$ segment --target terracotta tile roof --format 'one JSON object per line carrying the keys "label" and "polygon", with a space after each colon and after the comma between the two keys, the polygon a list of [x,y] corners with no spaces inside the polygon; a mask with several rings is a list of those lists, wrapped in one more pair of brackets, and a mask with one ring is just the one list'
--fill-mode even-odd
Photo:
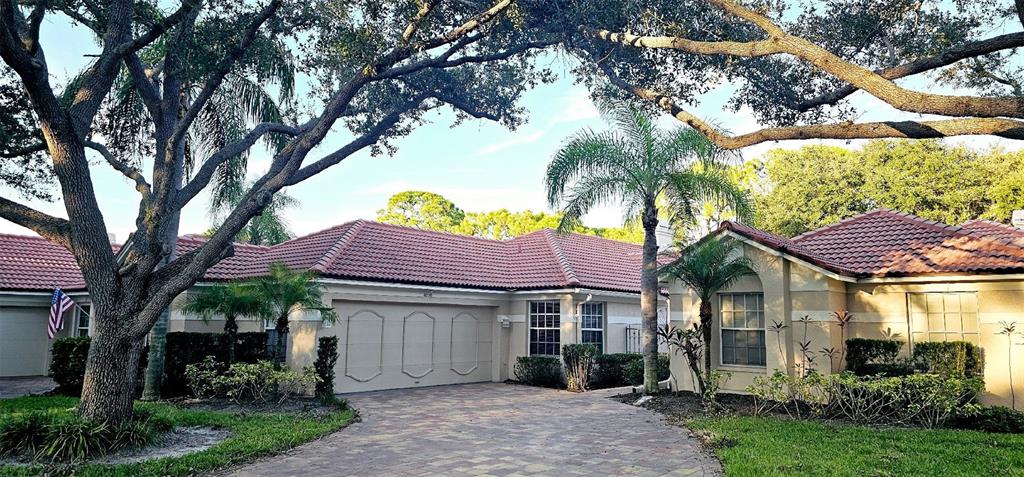
{"label": "terracotta tile roof", "polygon": [[879,209],[788,239],[743,225],[727,222],[722,227],[769,247],[792,255],[839,274],[857,277],[901,276],[931,274],[1024,273],[1024,246],[1012,238],[1024,238],[1014,231],[999,227],[999,233],[993,233],[993,225],[975,223],[965,227],[951,226],[912,215],[885,209]]}
{"label": "terracotta tile roof", "polygon": [[1024,230],[1005,224],[988,220],[976,219],[964,223],[960,227],[969,233],[973,234],[1011,242],[1024,246]]}
{"label": "terracotta tile roof", "polygon": [[[500,241],[356,220],[269,247],[235,244],[235,254],[212,267],[204,277],[208,280],[229,280],[260,276],[271,263],[283,263],[294,269],[312,270],[325,277],[333,278],[507,290],[580,287],[639,293],[641,258],[641,246],[596,237],[573,234],[560,235],[550,230],[539,231],[509,240]],[[56,286],[72,289],[84,287],[80,273],[69,251],[38,237],[0,236],[0,289],[51,289]],[[199,236],[179,237],[178,252],[185,253],[201,246],[205,239]],[[32,260],[18,260],[23,256],[31,256]]]}

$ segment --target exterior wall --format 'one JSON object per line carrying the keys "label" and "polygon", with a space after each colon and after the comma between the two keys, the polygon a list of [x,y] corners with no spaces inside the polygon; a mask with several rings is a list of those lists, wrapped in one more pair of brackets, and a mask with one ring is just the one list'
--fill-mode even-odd
{"label": "exterior wall", "polygon": [[[888,280],[871,283],[842,281],[803,264],[792,262],[759,247],[744,244],[742,252],[755,263],[758,279],[748,278],[722,292],[758,292],[758,281],[764,294],[766,330],[765,336],[767,365],[763,367],[742,367],[721,365],[720,320],[717,298],[712,303],[714,319],[712,357],[714,367],[733,374],[723,389],[733,392],[743,392],[756,376],[769,374],[778,369],[793,373],[796,366],[809,366],[823,373],[837,372],[845,367],[839,356],[845,340],[854,337],[881,338],[887,333],[897,333],[906,344],[900,353],[909,357],[913,344],[908,308],[908,293],[945,292],[977,292],[980,344],[985,353],[985,393],[981,399],[986,404],[1010,406],[1011,402],[1010,383],[1012,379],[1018,394],[1018,409],[1024,407],[1024,335],[1015,337],[1012,348],[1007,344],[1007,336],[999,334],[1000,322],[1016,322],[1019,330],[1024,328],[1024,280],[986,280],[982,277],[937,278],[933,281]],[[699,302],[694,294],[678,282],[670,283],[670,317],[673,325],[687,327],[698,321]],[[675,389],[692,390],[693,386],[685,359],[680,355],[672,354],[673,385]],[[844,308],[854,316],[844,332],[838,325],[833,313]],[[800,342],[809,342],[809,349],[814,353],[813,364],[805,364],[800,349]],[[778,321],[786,326],[780,334],[772,331],[772,323]],[[822,348],[831,348],[837,352],[831,363]]]}
{"label": "exterior wall", "polygon": [[[49,374],[52,340],[48,339],[47,330],[51,294],[45,293],[12,293],[0,294],[0,377],[33,376]],[[78,309],[73,308],[64,314],[64,328],[56,333],[55,338],[70,336],[77,325]],[[79,293],[69,294],[77,305],[88,305],[88,297]]]}
{"label": "exterior wall", "polygon": [[[639,296],[635,294],[586,290],[561,290],[530,292],[513,292],[441,288],[326,280],[325,301],[372,302],[386,304],[406,304],[487,307],[491,322],[487,325],[490,335],[490,380],[501,381],[514,377],[516,357],[528,355],[528,333],[527,320],[528,302],[535,300],[558,300],[561,305],[561,344],[580,342],[578,305],[586,300],[605,303],[605,353],[626,352],[626,328],[640,326]],[[49,343],[45,334],[50,294],[36,292],[27,298],[0,293],[0,332],[5,336],[39,336],[45,345],[33,344],[31,356],[24,356],[20,349],[5,346],[0,364],[0,377],[27,372],[46,374],[49,363]],[[338,333],[337,326],[321,323],[318,317],[300,313],[291,318],[288,346],[288,363],[296,369],[312,364],[316,356],[317,338]],[[172,304],[169,332],[222,332],[224,320],[216,315],[207,321],[179,310],[186,295],[182,295]],[[15,320],[4,320],[13,313],[30,313],[38,329],[28,330],[3,328]],[[240,333],[265,330],[263,321],[242,319],[238,321]],[[65,337],[74,326],[74,315],[69,311],[64,330],[58,334]],[[88,304],[88,298],[84,293],[72,295],[77,304]],[[667,299],[659,303],[659,311],[667,315]],[[19,368],[27,366],[27,370],[16,370],[6,363],[16,360]]]}
{"label": "exterior wall", "polygon": [[[851,311],[855,316],[852,326],[852,336],[873,338],[880,338],[886,329],[901,333],[900,339],[910,344],[903,347],[903,354],[909,354],[913,344],[907,305],[907,293],[946,292],[977,292],[980,345],[985,353],[985,382],[986,390],[982,400],[987,404],[1011,406],[1010,382],[1012,378],[1019,398],[1024,397],[1024,342],[1019,335],[1011,341],[1012,349],[1005,335],[1000,335],[1001,322],[1017,323],[1018,330],[1024,327],[1024,281],[977,281],[967,282],[904,284],[859,284],[850,286],[852,291],[848,297]],[[1024,408],[1018,398],[1017,409]]]}

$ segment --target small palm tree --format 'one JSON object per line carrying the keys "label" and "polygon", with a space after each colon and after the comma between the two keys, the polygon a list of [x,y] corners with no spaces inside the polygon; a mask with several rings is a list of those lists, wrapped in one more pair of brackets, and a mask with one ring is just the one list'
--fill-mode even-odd
{"label": "small palm tree", "polygon": [[327,322],[335,321],[337,314],[332,308],[323,304],[324,287],[316,281],[317,275],[310,271],[293,271],[282,264],[278,263],[270,265],[267,275],[258,279],[255,286],[258,291],[267,301],[269,305],[264,320],[275,323],[276,339],[273,357],[276,363],[284,360],[284,337],[289,330],[288,318],[291,312],[297,310],[311,310],[319,312],[321,319]]}
{"label": "small palm tree", "polygon": [[678,279],[695,292],[700,300],[699,317],[704,343],[704,368],[705,382],[709,381],[711,372],[712,308],[712,299],[717,292],[729,287],[742,277],[756,274],[753,263],[740,253],[739,245],[731,239],[717,239],[711,238],[684,249],[682,254],[676,261],[663,267],[662,272],[664,276]]}
{"label": "small palm tree", "polygon": [[625,222],[640,221],[644,232],[641,279],[641,302],[644,357],[644,391],[650,394],[657,391],[656,363],[657,351],[658,247],[655,234],[659,221],[659,203],[665,204],[669,220],[678,223],[693,223],[698,215],[698,205],[710,201],[730,206],[741,219],[750,218],[751,212],[747,195],[726,176],[722,153],[707,138],[690,128],[657,129],[653,118],[641,110],[624,103],[608,103],[599,105],[605,117],[617,127],[617,131],[597,132],[586,130],[578,133],[556,153],[547,170],[545,179],[548,201],[552,207],[562,206],[563,215],[559,225],[559,231],[570,231],[581,224],[581,217],[597,206],[615,201],[625,206]]}
{"label": "small palm tree", "polygon": [[238,327],[237,318],[244,318],[256,319],[269,315],[269,302],[263,297],[252,283],[244,283],[235,282],[202,287],[198,293],[188,295],[187,300],[181,308],[183,312],[199,315],[206,323],[215,315],[222,315],[225,319],[224,332],[228,337],[228,364],[233,363],[235,359],[235,350]]}

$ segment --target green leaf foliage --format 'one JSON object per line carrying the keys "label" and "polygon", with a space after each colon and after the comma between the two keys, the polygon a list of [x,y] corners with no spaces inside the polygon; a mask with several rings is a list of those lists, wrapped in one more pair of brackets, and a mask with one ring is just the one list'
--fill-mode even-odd
{"label": "green leaf foliage", "polygon": [[953,225],[979,218],[1008,222],[1012,211],[1024,207],[1024,153],[993,149],[977,151],[932,140],[914,141],[870,141],[858,150],[829,146],[805,146],[796,150],[771,150],[762,158],[767,192],[756,197],[757,213],[756,226],[784,236],[792,236],[845,219],[876,208],[888,208]]}

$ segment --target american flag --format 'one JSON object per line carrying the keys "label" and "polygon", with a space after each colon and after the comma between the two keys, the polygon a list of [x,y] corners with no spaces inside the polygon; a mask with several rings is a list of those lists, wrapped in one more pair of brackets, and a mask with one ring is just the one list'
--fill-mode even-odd
{"label": "american flag", "polygon": [[49,339],[53,339],[59,329],[63,329],[63,316],[74,304],[73,300],[65,294],[59,288],[54,291],[52,298],[47,331]]}

